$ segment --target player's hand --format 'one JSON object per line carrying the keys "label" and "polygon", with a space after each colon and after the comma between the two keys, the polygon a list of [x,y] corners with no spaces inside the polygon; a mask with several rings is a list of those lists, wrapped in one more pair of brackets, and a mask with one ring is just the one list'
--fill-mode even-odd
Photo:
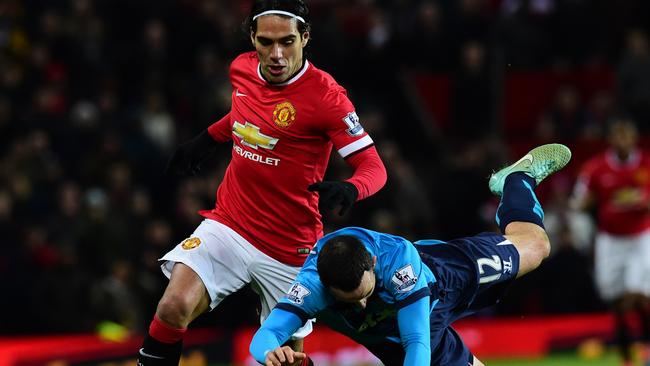
{"label": "player's hand", "polygon": [[195,175],[200,171],[202,163],[211,155],[216,151],[217,144],[212,138],[206,130],[190,140],[180,145],[173,153],[167,163],[165,170],[165,174],[170,175]]}
{"label": "player's hand", "polygon": [[293,366],[298,365],[307,357],[305,353],[299,352],[295,352],[291,347],[287,346],[281,346],[272,351],[268,352],[265,359],[265,366]]}
{"label": "player's hand", "polygon": [[343,181],[326,181],[312,184],[308,188],[309,191],[317,191],[319,194],[319,209],[321,213],[326,210],[331,210],[340,205],[341,208],[339,212],[340,216],[344,215],[356,201],[358,194],[357,188],[351,183]]}

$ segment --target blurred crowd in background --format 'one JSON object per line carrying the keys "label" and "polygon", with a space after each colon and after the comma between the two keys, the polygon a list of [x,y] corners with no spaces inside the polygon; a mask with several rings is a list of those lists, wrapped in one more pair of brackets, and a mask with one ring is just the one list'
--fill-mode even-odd
{"label": "blurred crowd in background", "polygon": [[[201,131],[228,112],[231,94],[227,65],[238,53],[253,49],[241,26],[251,4],[244,0],[5,0],[0,3],[0,263],[0,334],[92,331],[100,321],[111,320],[138,332],[148,324],[166,282],[156,259],[191,233],[201,218],[196,212],[214,205],[214,193],[230,157],[230,145],[224,146],[196,178],[164,176],[164,164],[175,146]],[[650,2],[594,0],[310,0],[313,30],[307,55],[311,62],[332,74],[348,91],[364,126],[372,136],[389,172],[388,185],[376,196],[357,204],[347,216],[325,215],[326,230],[352,224],[403,235],[410,239],[430,238],[449,239],[494,229],[493,218],[498,201],[489,194],[486,181],[491,171],[514,157],[509,146],[533,141],[574,143],[583,140],[604,140],[607,120],[622,112],[633,116],[644,133],[650,132],[650,56],[647,37]],[[599,311],[605,308],[592,287],[590,246],[593,223],[587,214],[568,211],[567,201],[575,177],[570,174],[556,178],[543,202],[554,247],[552,258],[513,288],[507,300],[485,316]],[[615,76],[615,85],[586,101],[575,88],[563,87],[533,122],[527,136],[510,136],[503,125],[503,77],[510,72],[533,70],[575,72],[591,68],[606,68]],[[421,110],[434,99],[418,98],[408,76],[415,74],[445,75],[450,81],[448,129],[435,131],[435,121]],[[245,290],[203,318],[206,324],[226,327],[257,323],[256,296]],[[345,163],[334,153],[328,176],[345,178],[349,172]]]}

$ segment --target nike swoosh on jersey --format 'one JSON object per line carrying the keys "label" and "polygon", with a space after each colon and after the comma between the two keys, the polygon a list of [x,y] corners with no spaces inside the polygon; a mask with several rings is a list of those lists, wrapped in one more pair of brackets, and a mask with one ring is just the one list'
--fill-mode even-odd
{"label": "nike swoosh on jersey", "polygon": [[496,244],[498,246],[509,245],[513,245],[513,243],[512,242],[508,240],[505,240]]}
{"label": "nike swoosh on jersey", "polygon": [[140,355],[151,358],[158,359],[165,359],[165,357],[162,357],[149,354],[145,352],[144,353],[144,348],[141,348],[139,351]]}
{"label": "nike swoosh on jersey", "polygon": [[237,89],[236,92],[235,96],[236,95],[238,97],[243,96],[247,96],[246,94],[242,93]]}

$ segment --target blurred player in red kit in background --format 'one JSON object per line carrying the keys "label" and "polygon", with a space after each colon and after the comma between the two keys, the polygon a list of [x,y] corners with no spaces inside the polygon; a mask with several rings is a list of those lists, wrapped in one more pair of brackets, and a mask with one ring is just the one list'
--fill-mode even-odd
{"label": "blurred player in red kit in background", "polygon": [[[139,354],[139,365],[177,365],[181,354],[183,335],[189,323],[202,313],[213,309],[226,297],[250,283],[261,299],[261,320],[265,318],[280,298],[286,293],[313,245],[324,234],[320,211],[341,207],[338,214],[344,214],[354,202],[374,194],[386,183],[386,171],[369,135],[365,132],[344,89],[330,75],[311,64],[302,54],[310,39],[309,11],[302,0],[261,0],[254,3],[247,21],[251,41],[256,51],[242,54],[231,63],[232,104],[230,112],[191,140],[181,145],[170,158],[167,171],[178,174],[195,174],[203,161],[213,153],[219,143],[232,142],[232,158],[217,192],[215,208],[201,212],[205,219],[190,236],[162,258],[162,269],[170,281],[159,303]],[[355,170],[347,181],[323,181],[332,148]],[[302,338],[312,330],[310,322],[294,335],[292,345],[296,350],[302,349]]]}
{"label": "blurred player in red kit in background", "polygon": [[622,352],[624,365],[632,365],[631,344],[633,340],[624,316],[630,311],[635,311],[641,320],[643,337],[647,343],[650,334],[650,154],[639,149],[637,128],[632,120],[621,118],[611,124],[609,131],[610,149],[592,158],[584,164],[579,174],[574,193],[574,205],[583,209],[596,208],[598,232],[595,239],[595,271],[596,283],[602,298],[611,304],[616,320],[616,340]]}

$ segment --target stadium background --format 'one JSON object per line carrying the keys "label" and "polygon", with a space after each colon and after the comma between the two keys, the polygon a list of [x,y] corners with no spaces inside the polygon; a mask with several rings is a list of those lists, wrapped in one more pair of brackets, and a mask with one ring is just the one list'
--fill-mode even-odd
{"label": "stadium background", "polygon": [[[213,206],[214,192],[231,153],[226,145],[197,178],[179,179],[162,176],[163,167],[173,148],[222,116],[229,108],[228,62],[238,53],[251,48],[240,26],[248,11],[249,1],[219,0],[5,0],[0,3],[0,327],[0,364],[26,364],[89,364],[132,356],[166,282],[155,260],[190,233],[201,218],[195,211]],[[605,146],[604,127],[611,117],[621,112],[635,116],[647,142],[650,113],[650,60],[647,38],[650,2],[593,0],[311,0],[313,34],[307,57],[347,88],[363,124],[372,135],[389,171],[389,183],[378,195],[357,204],[347,217],[326,216],[327,229],[354,224],[415,238],[448,239],[494,229],[492,221],[497,203],[485,185],[491,170],[541,142],[563,142],[574,150],[574,162],[540,191],[554,245],[553,255],[542,267],[516,284],[503,304],[462,324],[469,327],[500,326],[495,333],[529,347],[537,341],[530,327],[559,321],[577,326],[559,338],[546,336],[544,345],[518,355],[540,360],[551,351],[550,361],[511,361],[503,364],[563,364],[565,358],[596,365],[617,364],[616,357],[606,350],[611,338],[611,320],[593,287],[590,248],[593,226],[589,216],[568,211],[567,200],[579,163]],[[184,361],[229,363],[237,350],[233,338],[257,325],[256,297],[247,289],[195,323],[197,355]],[[336,155],[328,172],[330,178],[346,177],[347,167]],[[506,341],[496,346],[497,359],[517,355]],[[74,353],[73,340],[81,340],[81,355]],[[100,326],[103,331],[104,342],[94,335]]]}

